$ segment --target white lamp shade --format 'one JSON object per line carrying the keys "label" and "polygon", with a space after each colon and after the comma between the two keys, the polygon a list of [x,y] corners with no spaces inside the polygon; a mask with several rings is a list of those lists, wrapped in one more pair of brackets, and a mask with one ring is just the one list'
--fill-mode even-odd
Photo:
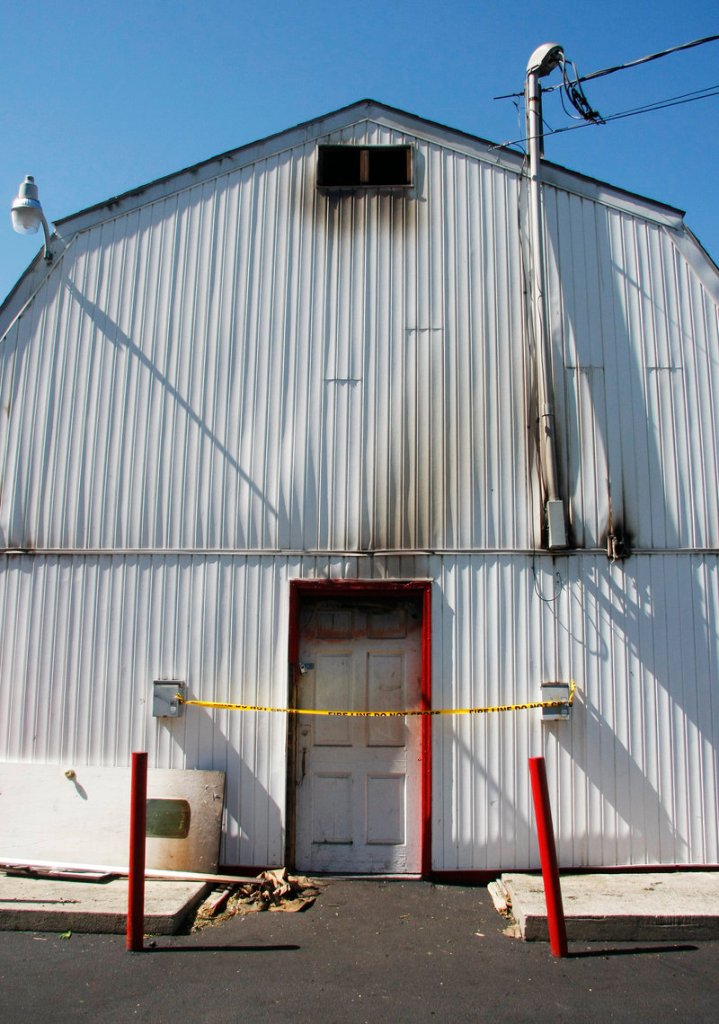
{"label": "white lamp shade", "polygon": [[42,221],[42,214],[40,205],[37,201],[29,200],[16,200],[11,209],[11,218],[13,229],[18,233],[27,235],[37,233]]}
{"label": "white lamp shade", "polygon": [[31,234],[36,233],[43,222],[44,217],[39,197],[38,187],[33,176],[27,175],[18,188],[18,193],[11,205],[11,219],[14,230],[21,234]]}

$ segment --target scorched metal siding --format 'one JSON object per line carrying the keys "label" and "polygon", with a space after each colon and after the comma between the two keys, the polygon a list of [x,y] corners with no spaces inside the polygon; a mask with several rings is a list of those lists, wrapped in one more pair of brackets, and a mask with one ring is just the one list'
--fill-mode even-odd
{"label": "scorched metal siding", "polygon": [[[31,305],[4,335],[0,382],[3,428],[0,540],[10,549],[527,549],[537,542],[531,370],[524,312],[519,177],[504,167],[365,120],[324,138],[330,141],[413,144],[418,184],[412,194],[327,195],[315,190],[315,139],[205,180],[79,232],[40,287]],[[716,273],[696,274],[686,231],[561,189],[547,188],[548,249],[559,443],[574,540],[580,547],[603,547],[610,509],[640,549],[718,547],[719,513],[716,500],[717,403],[711,363],[718,344]]]}
{"label": "scorched metal siding", "polygon": [[26,549],[393,549],[530,547],[525,341],[516,175],[410,136],[362,123],[328,140],[376,143],[412,142],[421,183],[415,196],[377,194],[339,198],[316,193],[314,141],[173,194],[82,232],[52,270],[29,312],[14,323],[5,339],[0,393],[7,416],[0,528],[4,547]]}
{"label": "scorched metal siding", "polygon": [[551,306],[554,313],[559,441],[564,453],[564,473],[571,505],[574,539],[579,547],[604,547],[610,512],[628,533],[634,546],[645,550],[719,547],[719,504],[717,500],[719,455],[719,398],[715,376],[719,346],[719,276],[708,261],[703,281],[691,265],[699,247],[685,231],[675,230],[557,189],[548,189],[547,202]]}

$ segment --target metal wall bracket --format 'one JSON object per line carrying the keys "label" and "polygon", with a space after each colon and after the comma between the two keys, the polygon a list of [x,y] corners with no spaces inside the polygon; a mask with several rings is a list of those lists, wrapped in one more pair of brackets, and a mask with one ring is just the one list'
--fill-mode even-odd
{"label": "metal wall bracket", "polygon": [[181,715],[182,704],[177,698],[178,694],[184,697],[185,687],[185,682],[160,680],[153,682],[153,717],[170,717],[175,718]]}

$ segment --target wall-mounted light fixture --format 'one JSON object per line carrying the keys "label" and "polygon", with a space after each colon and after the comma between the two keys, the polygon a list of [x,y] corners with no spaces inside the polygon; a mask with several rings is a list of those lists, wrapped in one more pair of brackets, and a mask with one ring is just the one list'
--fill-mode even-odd
{"label": "wall-mounted light fixture", "polygon": [[11,204],[11,219],[14,230],[21,234],[35,234],[42,225],[45,239],[43,258],[48,263],[52,261],[53,257],[50,247],[50,234],[49,227],[40,203],[38,189],[33,176],[27,175],[19,187],[17,195]]}

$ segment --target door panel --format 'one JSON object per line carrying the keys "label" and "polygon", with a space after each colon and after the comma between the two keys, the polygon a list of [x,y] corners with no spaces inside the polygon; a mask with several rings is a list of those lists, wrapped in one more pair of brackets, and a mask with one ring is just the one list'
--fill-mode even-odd
{"label": "door panel", "polygon": [[[318,653],[314,656],[314,669],[309,671],[306,689],[311,703],[306,706],[321,709],[349,708],[352,698],[351,683],[352,661],[351,650],[339,653]],[[314,731],[313,742],[315,746],[352,746],[351,718],[317,716],[314,722]]]}
{"label": "door panel", "polygon": [[403,845],[405,841],[405,818],[404,809],[405,787],[405,777],[399,774],[391,775],[367,774],[367,784],[366,843],[378,845],[388,844],[398,846]]}
{"label": "door panel", "polygon": [[[298,870],[370,873],[419,873],[421,869],[421,718],[298,716],[295,858]],[[359,601],[353,604],[314,600],[302,605],[299,622],[299,660],[303,668],[296,700],[300,707],[340,710],[396,710],[420,708],[421,680],[421,612],[418,602],[402,599],[368,605]]]}
{"label": "door panel", "polygon": [[342,774],[316,773],[313,777],[313,785],[315,796],[313,803],[312,834],[313,844],[339,844],[344,845],[352,843],[352,779],[349,773]]}
{"label": "door panel", "polygon": [[[376,708],[386,710],[397,710],[409,708],[406,680],[408,667],[404,650],[384,653],[373,651],[368,654],[367,675],[367,709]],[[369,718],[367,720],[368,746],[404,746],[406,739],[406,731],[405,720],[401,718]]]}

